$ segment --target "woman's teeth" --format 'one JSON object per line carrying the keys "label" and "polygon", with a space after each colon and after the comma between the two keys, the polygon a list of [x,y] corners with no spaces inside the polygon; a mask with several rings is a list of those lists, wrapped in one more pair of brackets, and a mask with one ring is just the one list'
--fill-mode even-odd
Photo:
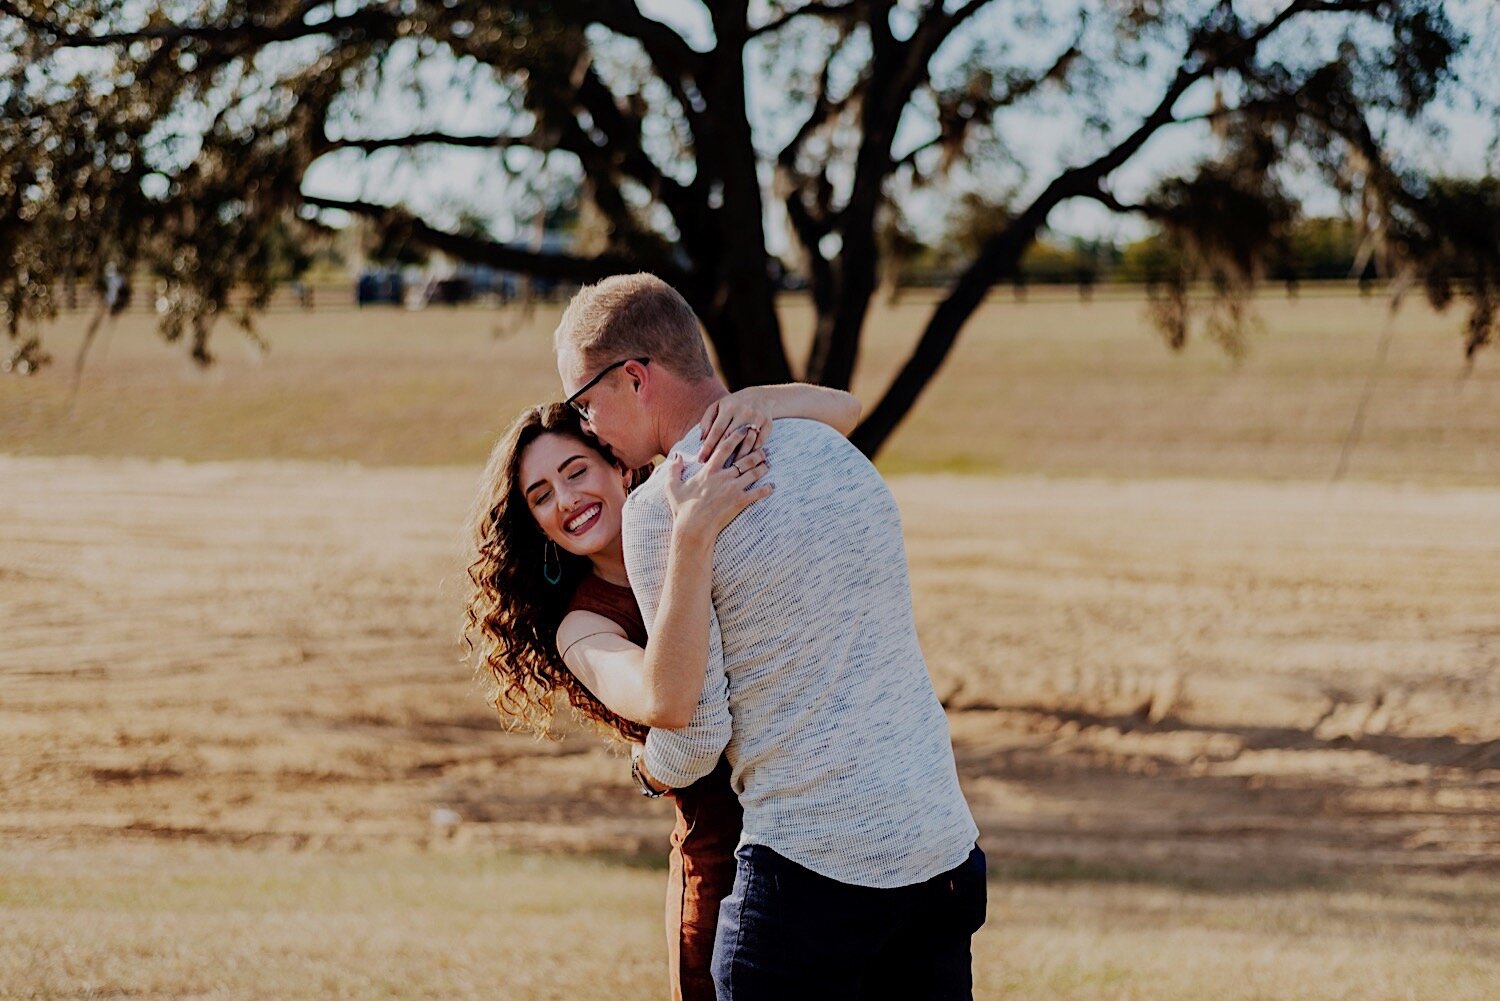
{"label": "woman's teeth", "polygon": [[570,532],[576,532],[585,525],[592,522],[601,511],[602,505],[595,503],[582,511],[576,516],[565,523],[565,529]]}

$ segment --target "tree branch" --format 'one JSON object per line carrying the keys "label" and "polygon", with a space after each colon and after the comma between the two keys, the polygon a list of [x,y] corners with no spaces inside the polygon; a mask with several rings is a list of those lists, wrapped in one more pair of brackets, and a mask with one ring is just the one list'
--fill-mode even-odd
{"label": "tree branch", "polygon": [[1092,195],[1101,181],[1131,157],[1162,127],[1179,122],[1171,111],[1189,88],[1225,65],[1253,52],[1267,38],[1294,16],[1311,11],[1329,11],[1348,12],[1371,6],[1370,0],[1351,0],[1341,3],[1330,0],[1296,0],[1259,28],[1226,50],[1216,59],[1206,59],[1194,66],[1187,65],[1194,55],[1191,47],[1185,55],[1183,64],[1157,105],[1138,127],[1112,149],[1088,164],[1065,171],[1046,188],[1016,222],[1034,217],[1038,230],[1052,208],[1062,201],[1072,197]]}
{"label": "tree branch", "polygon": [[1045,70],[1032,75],[1014,77],[1008,80],[1005,92],[993,99],[985,99],[982,111],[966,115],[946,115],[942,113],[944,94],[933,92],[939,108],[937,134],[909,150],[893,161],[892,171],[908,166],[914,166],[917,157],[927,150],[945,145],[962,143],[969,129],[983,118],[1013,105],[1036,91],[1050,81],[1064,78],[1071,64],[1081,55],[1081,37],[1076,39],[1057,56]]}
{"label": "tree branch", "polygon": [[830,231],[827,224],[814,219],[803,202],[800,190],[793,188],[783,200],[793,230],[803,248],[809,270],[808,278],[816,312],[821,316],[832,308],[833,298],[834,270],[820,248],[820,241]]}
{"label": "tree branch", "polygon": [[[606,254],[586,258],[556,252],[534,251],[478,237],[462,235],[433,227],[402,208],[357,200],[344,200],[304,194],[301,201],[316,208],[341,210],[370,219],[383,230],[402,230],[414,242],[472,263],[483,264],[503,270],[567,281],[590,282],[615,274],[639,270],[638,263],[628,258]],[[659,276],[674,284],[682,278],[674,271]]]}
{"label": "tree branch", "polygon": [[644,15],[632,0],[608,0],[587,5],[591,18],[597,23],[620,35],[634,39],[641,44],[665,81],[671,84],[673,78],[680,79],[696,77],[703,56],[692,48],[678,32],[665,23]]}
{"label": "tree branch", "polygon": [[616,187],[615,177],[622,173],[645,187],[668,211],[686,240],[696,238],[700,220],[700,208],[689,187],[666,175],[645,151],[642,141],[642,120],[620,109],[612,93],[590,64],[573,95],[607,139],[603,146],[596,143],[572,117],[560,125],[557,147],[579,157],[594,182]]}
{"label": "tree branch", "polygon": [[941,146],[948,140],[948,136],[940,132],[939,134],[926,141],[915,146],[893,161],[893,172],[907,166],[914,166],[918,156],[927,151]]}
{"label": "tree branch", "polygon": [[[813,176],[802,174],[797,168],[797,157],[802,147],[813,134],[840,109],[857,98],[866,83],[860,80],[842,100],[834,101],[829,98],[830,73],[829,68],[845,39],[841,39],[833,48],[820,71],[811,111],[796,133],[776,157],[777,176],[786,189],[783,197],[795,232],[812,260],[822,259],[817,247],[818,242],[831,231],[835,221],[831,209],[832,184],[828,182],[827,163]],[[803,196],[810,189],[815,198],[816,210],[808,205]]]}
{"label": "tree branch", "polygon": [[932,59],[957,28],[993,0],[971,0],[950,13],[941,2],[932,3],[909,40],[897,41],[890,27],[891,0],[866,0],[865,18],[872,49],[867,89],[858,109],[861,141],[855,156],[853,181],[846,204],[838,211],[836,227],[842,239],[841,257],[835,274],[829,314],[819,316],[807,364],[808,379],[839,388],[848,387],[856,366],[860,336],[877,280],[878,252],[875,226],[885,184],[896,167],[893,153],[896,125],[917,87],[930,76]]}
{"label": "tree branch", "polygon": [[897,109],[903,108],[916,88],[929,77],[932,60],[938,51],[961,25],[994,0],[970,0],[961,7],[950,13],[945,12],[943,2],[933,3],[928,14],[919,24],[906,48],[906,58],[899,72],[892,79],[892,100],[900,98]]}
{"label": "tree branch", "polygon": [[1056,204],[1073,197],[1109,198],[1101,182],[1137,152],[1158,130],[1174,121],[1172,109],[1189,87],[1224,66],[1240,64],[1277,30],[1298,15],[1311,12],[1357,12],[1375,9],[1379,0],[1295,0],[1257,29],[1218,51],[1213,58],[1199,58],[1203,27],[1194,33],[1178,71],[1155,108],[1121,142],[1089,164],[1064,171],[1002,232],[989,239],[932,315],[912,353],[878,403],[851,437],[866,454],[873,454],[883,444],[941,366],[960,331],[993,284],[1008,271],[1015,268]]}
{"label": "tree branch", "polygon": [[785,12],[762,25],[749,29],[747,38],[753,38],[780,30],[794,20],[806,16],[816,16],[828,20],[837,20],[845,18],[856,13],[858,9],[858,3],[839,4],[814,2],[806,4],[799,8]]}
{"label": "tree branch", "polygon": [[1149,218],[1159,218],[1160,212],[1154,207],[1145,203],[1126,203],[1121,201],[1111,192],[1106,189],[1102,183],[1092,189],[1080,192],[1079,197],[1087,198],[1099,203],[1117,214],[1123,215],[1136,214],[1143,215]]}
{"label": "tree branch", "polygon": [[588,16],[598,24],[620,35],[636,40],[642,47],[656,70],[657,75],[667,86],[682,108],[695,135],[700,132],[701,114],[688,93],[687,82],[691,80],[696,88],[703,66],[703,55],[692,48],[680,34],[668,25],[645,15],[632,0],[610,0],[587,5]]}
{"label": "tree branch", "polygon": [[171,42],[188,39],[210,42],[226,41],[251,46],[339,32],[346,29],[399,24],[400,18],[388,10],[374,7],[364,8],[314,24],[306,24],[305,17],[314,11],[330,4],[332,0],[305,0],[286,17],[274,22],[249,19],[219,24],[168,25],[101,34],[87,34],[70,30],[42,18],[22,13],[11,0],[5,0],[0,5],[0,13],[9,13],[52,38],[52,48],[93,48],[126,45],[139,41]]}
{"label": "tree branch", "polygon": [[732,387],[791,374],[775,304],[775,287],[770,276],[771,258],[766,246],[764,198],[752,126],[745,68],[748,21],[748,0],[719,0],[704,5],[710,16],[716,45],[705,61],[700,82],[702,99],[713,114],[695,138],[697,170],[692,188],[701,205],[702,229],[709,242],[700,249],[697,272],[709,290],[705,326],[724,331],[714,340],[720,366]]}
{"label": "tree branch", "polygon": [[1171,110],[1190,87],[1227,64],[1255,51],[1262,42],[1293,17],[1310,11],[1351,12],[1374,5],[1368,0],[1353,0],[1343,3],[1327,0],[1297,0],[1216,59],[1206,59],[1193,68],[1186,65],[1193,52],[1188,53],[1182,66],[1155,109],[1142,121],[1141,125],[1111,150],[1090,164],[1064,172],[1036,201],[1048,210],[1065,198],[1088,194],[1102,178],[1111,173],[1132,156],[1163,126],[1178,123]]}
{"label": "tree branch", "polygon": [[777,164],[791,171],[795,166],[797,154],[809,138],[827,121],[860,95],[866,83],[863,77],[852,86],[848,94],[836,101],[830,97],[830,71],[832,63],[844,46],[848,38],[847,33],[834,43],[823,63],[816,86],[812,110],[794,135],[777,155]]}
{"label": "tree branch", "polygon": [[385,138],[361,138],[345,137],[337,139],[327,139],[319,148],[319,155],[343,149],[358,149],[366,153],[389,148],[407,148],[428,145],[442,145],[466,148],[493,148],[502,149],[518,147],[532,148],[545,146],[535,134],[518,136],[498,135],[456,135],[437,132],[426,132]]}

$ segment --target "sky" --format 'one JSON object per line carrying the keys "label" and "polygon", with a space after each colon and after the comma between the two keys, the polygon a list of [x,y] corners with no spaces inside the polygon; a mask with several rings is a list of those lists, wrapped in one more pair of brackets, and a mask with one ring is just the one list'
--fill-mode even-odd
{"label": "sky", "polygon": [[[502,239],[519,238],[506,209],[508,177],[494,165],[494,153],[444,150],[417,155],[389,153],[363,159],[351,151],[316,163],[304,183],[305,191],[331,197],[408,201],[415,210],[441,221],[472,204],[494,219],[493,232]],[[1495,169],[1496,121],[1466,108],[1449,108],[1436,117],[1447,133],[1439,140],[1413,135],[1400,141],[1413,166],[1437,172],[1476,174]],[[1007,112],[1016,126],[1008,134],[1025,137],[1007,152],[1025,167],[1032,187],[1045,183],[1066,165],[1085,161],[1098,145],[1082,138],[1078,116],[1045,106],[1033,113]],[[1207,125],[1179,125],[1163,131],[1113,176],[1112,190],[1125,201],[1140,195],[1161,178],[1190,168],[1213,144]],[[395,94],[373,98],[365,113],[395,134],[405,125],[473,133],[496,132],[495,122],[487,119],[484,102],[448,104],[414,113],[405,97]],[[1137,219],[1118,217],[1095,203],[1079,199],[1060,206],[1051,216],[1050,228],[1057,235],[1130,240],[1145,234],[1145,225]],[[639,0],[645,12],[675,27],[695,47],[705,51],[713,42],[707,11],[697,0]],[[770,134],[783,124],[775,117],[775,81],[751,75],[749,103],[758,134]],[[1337,199],[1319,184],[1301,184],[1306,208],[1312,214],[1337,214]],[[928,220],[932,229],[945,212],[941,194],[908,205],[909,215]],[[1456,9],[1484,30],[1495,27],[1492,10],[1484,10],[1485,0],[1473,3],[1457,0]],[[773,208],[765,221],[772,252],[786,249],[785,222]],[[918,141],[928,124],[909,114],[898,134],[897,146]],[[1212,93],[1204,86],[1184,96],[1182,111],[1206,110]],[[1161,84],[1151,84],[1148,70],[1141,72],[1141,97],[1149,102]],[[434,69],[433,88],[441,91],[446,70]],[[1269,0],[1245,0],[1246,12],[1258,5],[1269,6]],[[985,24],[977,17],[968,30],[982,32]],[[1057,49],[1044,39],[1037,47],[1048,53]]]}

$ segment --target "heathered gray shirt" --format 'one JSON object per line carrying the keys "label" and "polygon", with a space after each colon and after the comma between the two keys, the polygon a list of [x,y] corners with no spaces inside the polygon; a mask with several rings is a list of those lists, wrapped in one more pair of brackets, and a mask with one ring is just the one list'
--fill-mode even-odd
{"label": "heathered gray shirt", "polygon": [[[651,731],[645,750],[646,767],[661,781],[680,788],[708,773],[726,753],[745,816],[741,843],[760,844],[822,875],[849,884],[888,888],[920,882],[963,863],[978,833],[957,779],[947,721],[933,689],[916,637],[899,512],[883,480],[864,456],[836,431],[815,421],[778,419],[766,447],[776,491],[741,514],[719,537],[714,558],[709,660],[703,694],[688,728]],[[663,490],[664,466],[627,499],[623,526],[627,571],[648,628],[653,624],[666,573],[671,514]],[[684,455],[687,474],[697,468],[697,428],[672,449]]]}

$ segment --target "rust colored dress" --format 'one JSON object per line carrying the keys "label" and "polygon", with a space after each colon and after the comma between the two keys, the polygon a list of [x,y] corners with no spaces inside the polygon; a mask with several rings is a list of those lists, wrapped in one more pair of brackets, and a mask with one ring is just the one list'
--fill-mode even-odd
{"label": "rust colored dress", "polygon": [[[666,906],[666,926],[669,954],[669,974],[673,1001],[714,1001],[715,991],[710,970],[720,902],[731,892],[735,871],[734,854],[742,828],[742,809],[730,786],[730,767],[723,758],[714,770],[691,785],[668,793],[676,805],[676,823],[671,836]],[[644,648],[647,641],[647,630],[632,591],[591,574],[580,583],[567,611],[583,610],[604,616],[621,627],[629,640]]]}

